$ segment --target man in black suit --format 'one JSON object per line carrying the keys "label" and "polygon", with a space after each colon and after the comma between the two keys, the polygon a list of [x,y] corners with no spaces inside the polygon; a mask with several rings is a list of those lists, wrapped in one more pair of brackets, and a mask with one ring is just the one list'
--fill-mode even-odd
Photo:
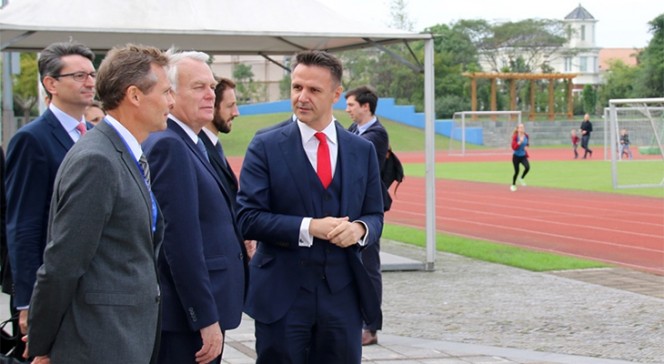
{"label": "man in black suit", "polygon": [[38,267],[42,264],[42,257],[46,243],[48,216],[56,173],[65,155],[74,144],[87,130],[83,114],[94,98],[96,72],[93,64],[94,53],[88,48],[80,44],[68,42],[51,44],[39,53],[38,67],[42,85],[50,100],[49,108],[38,118],[19,129],[9,142],[6,161],[7,225],[7,241],[14,288],[12,305],[20,311],[19,322],[21,333],[27,333],[28,310]]}
{"label": "man in black suit", "polygon": [[[225,78],[220,78],[215,88],[215,96],[214,117],[212,121],[205,125],[199,133],[199,138],[203,141],[211,163],[221,180],[225,189],[228,193],[235,205],[235,211],[237,212],[236,196],[239,186],[237,178],[228,161],[225,155],[221,141],[218,137],[219,132],[226,134],[230,133],[232,126],[232,122],[239,114],[235,90],[236,85],[232,80]],[[252,240],[246,240],[245,245],[249,259],[253,254],[256,247],[256,242]]]}
{"label": "man in black suit", "polygon": [[[374,90],[366,86],[362,86],[347,92],[345,96],[347,105],[346,110],[353,122],[348,130],[352,133],[360,136],[373,143],[375,148],[381,175],[383,171],[389,144],[389,138],[386,130],[375,115],[378,98]],[[380,255],[380,239],[376,244],[370,245],[362,250],[362,261],[378,294],[379,300],[382,299],[382,283]],[[372,345],[377,343],[377,330],[382,329],[382,310],[375,321],[365,323],[362,336],[362,345]],[[386,189],[383,185],[384,206],[389,206],[384,199],[389,198]]]}

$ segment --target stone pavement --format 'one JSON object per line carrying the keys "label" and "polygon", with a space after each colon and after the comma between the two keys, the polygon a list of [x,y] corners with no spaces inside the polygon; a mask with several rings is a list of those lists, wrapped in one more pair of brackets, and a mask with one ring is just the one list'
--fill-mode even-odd
{"label": "stone pavement", "polygon": [[[363,363],[388,364],[415,364],[500,363],[541,364],[567,363],[572,364],[664,363],[664,277],[618,268],[546,273],[537,273],[490,263],[482,262],[446,253],[438,253],[435,272],[411,271],[385,271],[384,276],[384,328],[379,334],[379,345],[363,348]],[[228,331],[223,363],[243,364],[255,362],[253,323],[246,315],[239,329]],[[385,240],[381,249],[396,256],[424,260],[424,250]],[[387,255],[382,265],[398,264],[403,266],[403,261],[393,261],[394,256]]]}
{"label": "stone pavement", "polygon": [[[620,268],[614,268],[544,273],[536,273],[501,265],[478,261],[451,254],[438,253],[435,272],[388,270],[394,268],[407,269],[414,263],[403,258],[424,261],[424,250],[412,246],[384,240],[381,248],[386,254],[383,263],[388,271],[384,272],[384,328],[379,333],[379,344],[363,348],[363,363],[382,364],[460,364],[464,363],[571,364],[593,364],[664,363],[664,277]],[[245,315],[240,328],[228,331],[223,363],[240,364],[255,362],[253,321]],[[8,295],[0,295],[0,317],[8,317]]]}

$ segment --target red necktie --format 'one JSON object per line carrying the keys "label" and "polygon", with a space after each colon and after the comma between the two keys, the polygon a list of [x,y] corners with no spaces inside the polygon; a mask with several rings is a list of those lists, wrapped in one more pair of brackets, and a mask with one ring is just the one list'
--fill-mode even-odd
{"label": "red necktie", "polygon": [[79,122],[76,127],[76,128],[79,132],[81,136],[85,135],[85,134],[87,131],[86,125],[84,123],[80,122]]}
{"label": "red necktie", "polygon": [[330,155],[329,149],[325,133],[320,132],[316,132],[315,136],[319,141],[319,145],[317,151],[317,173],[321,182],[326,189],[331,182],[332,178]]}

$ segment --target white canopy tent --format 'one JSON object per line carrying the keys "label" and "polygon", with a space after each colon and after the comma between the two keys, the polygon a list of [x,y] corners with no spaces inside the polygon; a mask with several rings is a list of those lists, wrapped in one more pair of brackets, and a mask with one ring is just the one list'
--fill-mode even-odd
{"label": "white canopy tent", "polygon": [[[419,40],[425,41],[424,73],[425,77],[425,130],[427,201],[426,216],[427,248],[426,269],[433,270],[435,258],[435,210],[434,131],[433,39],[430,34],[406,32],[368,23],[348,19],[314,0],[282,0],[269,2],[262,0],[200,0],[196,1],[160,0],[118,0],[114,1],[76,0],[11,0],[0,11],[0,48],[3,52],[39,51],[51,43],[72,40],[82,43],[96,51],[105,51],[115,46],[131,42],[155,46],[164,49],[174,46],[180,49],[193,49],[213,54],[228,54],[232,55],[259,54],[264,56],[292,54],[305,49],[324,49],[332,52],[344,50]],[[5,64],[9,57],[5,57],[3,63],[4,80],[10,80]],[[3,124],[6,116],[3,111]]]}

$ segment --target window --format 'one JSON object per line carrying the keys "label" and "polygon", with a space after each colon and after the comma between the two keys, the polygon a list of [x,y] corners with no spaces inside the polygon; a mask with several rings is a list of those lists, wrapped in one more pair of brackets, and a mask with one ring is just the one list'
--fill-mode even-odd
{"label": "window", "polygon": [[580,72],[587,72],[588,68],[587,65],[588,61],[587,57],[582,57],[579,57],[579,68]]}
{"label": "window", "polygon": [[585,41],[586,36],[585,32],[586,28],[585,30],[585,25],[582,25],[580,31],[581,29],[581,40],[584,41]]}
{"label": "window", "polygon": [[599,72],[598,67],[599,69],[598,62],[598,57],[593,57],[593,72],[595,73]]}
{"label": "window", "polygon": [[564,60],[564,71],[567,72],[571,72],[572,70],[572,61],[571,57],[565,57]]}

